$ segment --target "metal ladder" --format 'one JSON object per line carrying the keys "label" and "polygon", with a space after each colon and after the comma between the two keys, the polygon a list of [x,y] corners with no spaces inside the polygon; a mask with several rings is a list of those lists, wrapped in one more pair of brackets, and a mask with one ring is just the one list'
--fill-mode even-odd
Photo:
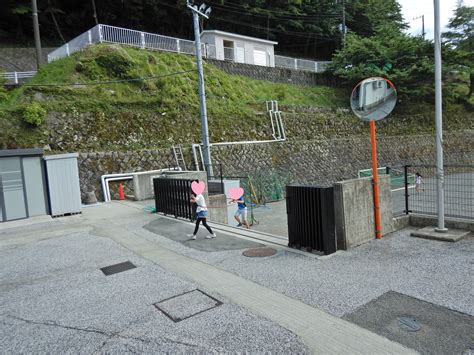
{"label": "metal ladder", "polygon": [[187,170],[186,165],[183,154],[181,145],[177,145],[172,147],[174,156],[176,163],[177,167],[178,167],[186,171]]}
{"label": "metal ladder", "polygon": [[192,144],[192,152],[193,154],[196,171],[205,171],[204,161],[203,158],[202,149],[200,144]]}

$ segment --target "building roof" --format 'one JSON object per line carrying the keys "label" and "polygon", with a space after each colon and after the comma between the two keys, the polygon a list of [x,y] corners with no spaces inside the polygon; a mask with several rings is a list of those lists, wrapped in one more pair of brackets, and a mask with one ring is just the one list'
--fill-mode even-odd
{"label": "building roof", "polygon": [[275,45],[279,43],[277,42],[263,39],[254,37],[246,36],[228,32],[216,30],[205,30],[201,32],[201,36],[204,34],[209,34],[220,35],[237,38],[251,40],[263,43],[271,44]]}

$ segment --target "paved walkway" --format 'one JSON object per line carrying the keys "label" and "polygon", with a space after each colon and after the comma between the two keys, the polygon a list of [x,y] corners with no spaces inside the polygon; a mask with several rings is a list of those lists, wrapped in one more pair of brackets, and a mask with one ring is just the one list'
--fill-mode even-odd
{"label": "paved walkway", "polygon": [[[144,214],[139,205],[112,203],[83,209],[83,215],[63,220],[59,219],[42,225],[26,227],[16,232],[0,234],[0,247],[15,247],[41,241],[55,240],[66,234],[80,235],[82,233],[104,237],[117,243],[136,255],[152,262],[169,272],[198,285],[207,292],[220,295],[236,305],[240,306],[256,315],[261,316],[291,331],[301,338],[312,353],[376,354],[405,354],[414,352],[401,345],[352,323],[334,316],[281,293],[209,264],[171,250],[166,244],[167,240],[150,240],[143,237],[139,232],[142,228],[127,228],[129,223],[146,223],[156,220],[156,215]],[[87,241],[81,244],[76,243],[75,247],[87,248]],[[62,297],[59,292],[55,297]]]}
{"label": "paved walkway", "polygon": [[302,338],[306,345],[315,353],[336,353],[365,354],[372,353],[383,354],[410,353],[409,349],[367,330],[298,301],[226,271],[220,270],[213,266],[179,254],[172,251],[155,242],[151,242],[137,235],[116,226],[105,219],[100,223],[94,223],[95,227],[94,233],[112,239],[128,249],[141,256],[156,263],[164,268],[201,285],[207,290],[219,293],[233,302],[251,311],[277,323],[290,330]]}

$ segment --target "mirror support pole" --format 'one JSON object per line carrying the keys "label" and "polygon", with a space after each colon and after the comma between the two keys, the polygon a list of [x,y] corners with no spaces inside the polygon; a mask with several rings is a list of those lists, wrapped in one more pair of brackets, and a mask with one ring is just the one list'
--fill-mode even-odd
{"label": "mirror support pole", "polygon": [[441,47],[440,26],[440,15],[439,0],[434,0],[434,10],[435,24],[434,28],[435,56],[435,111],[436,133],[436,155],[437,177],[437,202],[438,226],[434,231],[441,232],[446,232],[448,228],[445,228],[444,193],[444,175],[443,152],[443,142],[442,119],[442,71]]}
{"label": "mirror support pole", "polygon": [[377,240],[382,238],[381,225],[380,203],[379,194],[379,186],[377,166],[378,166],[377,161],[376,136],[376,130],[375,121],[370,121],[370,137],[371,141],[372,161],[373,185],[374,204],[375,222],[375,232]]}

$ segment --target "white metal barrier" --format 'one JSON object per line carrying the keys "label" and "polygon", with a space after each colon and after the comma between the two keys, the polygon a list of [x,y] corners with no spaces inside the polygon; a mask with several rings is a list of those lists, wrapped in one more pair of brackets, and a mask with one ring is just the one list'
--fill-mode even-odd
{"label": "white metal barrier", "polygon": [[[146,32],[99,24],[75,38],[69,42],[53,51],[48,56],[48,62],[70,55],[93,43],[113,43],[125,45],[138,48],[167,51],[178,53],[194,55],[195,53],[194,41],[165,36]],[[275,55],[274,57],[275,67],[288,68],[298,70],[306,70],[316,72],[324,71],[325,66],[331,62],[323,61],[314,61]],[[224,48],[224,52],[219,54],[215,45],[207,44],[203,44],[202,53],[206,58],[248,63],[247,58],[249,54],[244,52],[240,53],[233,48]],[[271,61],[267,63],[270,65]]]}
{"label": "white metal barrier", "polygon": [[330,61],[315,61],[295,58],[277,55],[275,55],[275,66],[278,67],[293,69],[298,70],[305,70],[317,72],[323,72],[326,66],[332,62]]}
{"label": "white metal barrier", "polygon": [[18,84],[23,83],[38,73],[35,71],[27,71],[25,72],[12,72],[0,73],[0,77],[5,78],[8,85],[9,84]]}

